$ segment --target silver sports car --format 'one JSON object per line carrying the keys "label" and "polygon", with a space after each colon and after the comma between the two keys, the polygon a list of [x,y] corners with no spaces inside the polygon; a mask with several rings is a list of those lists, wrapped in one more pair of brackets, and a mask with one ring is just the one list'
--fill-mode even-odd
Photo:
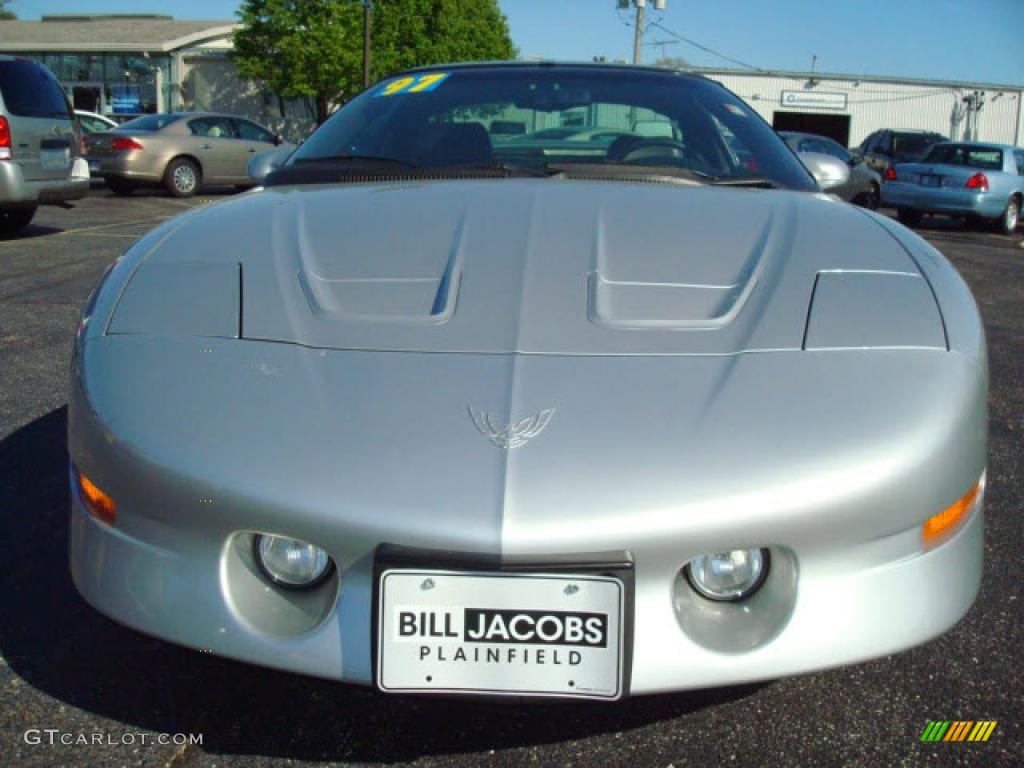
{"label": "silver sports car", "polygon": [[[950,628],[969,609],[980,583],[986,452],[987,353],[978,311],[964,282],[941,255],[899,223],[827,196],[771,129],[738,98],[713,81],[661,69],[534,63],[435,67],[394,76],[353,99],[250,193],[187,213],[154,229],[117,260],[93,293],[78,328],[70,412],[71,568],[78,590],[101,612],[138,630],[201,650],[286,670],[374,686],[382,691],[604,699],[773,678],[859,661],[921,644]],[[560,156],[558,141],[517,146],[501,129],[509,123],[618,130],[623,136]]]}

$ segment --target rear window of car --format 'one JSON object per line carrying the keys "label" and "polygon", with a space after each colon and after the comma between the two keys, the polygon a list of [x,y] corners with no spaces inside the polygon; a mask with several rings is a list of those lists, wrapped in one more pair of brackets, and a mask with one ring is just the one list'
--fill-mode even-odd
{"label": "rear window of car", "polygon": [[71,119],[71,109],[65,93],[54,78],[40,65],[30,60],[0,60],[0,92],[6,112],[12,116],[50,118],[58,117]]}
{"label": "rear window of car", "polygon": [[1003,170],[1003,154],[1000,149],[991,147],[981,147],[947,144],[932,147],[922,162],[957,165],[986,170]]}
{"label": "rear window of car", "polygon": [[154,132],[162,129],[171,123],[179,119],[179,115],[167,114],[155,114],[141,117],[128,121],[120,125],[116,130],[121,131],[144,132]]}
{"label": "rear window of car", "polygon": [[944,140],[941,136],[934,134],[895,134],[893,138],[893,152],[897,157],[912,159],[920,158],[932,145]]}

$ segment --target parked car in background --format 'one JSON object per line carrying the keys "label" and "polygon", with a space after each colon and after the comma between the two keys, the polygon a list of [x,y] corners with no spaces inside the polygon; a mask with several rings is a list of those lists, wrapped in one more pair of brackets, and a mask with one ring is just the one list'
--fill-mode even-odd
{"label": "parked car in background", "polygon": [[901,162],[914,162],[920,159],[932,145],[947,140],[947,138],[935,132],[885,129],[874,132],[866,137],[858,149],[869,167],[882,175],[884,182],[886,174],[893,164]]}
{"label": "parked car in background", "polygon": [[281,137],[252,121],[228,115],[209,113],[164,113],[148,115],[129,121],[108,132],[90,135],[86,140],[87,156],[91,172],[103,178],[116,194],[131,194],[139,185],[162,185],[172,196],[191,197],[203,184],[251,186],[247,170],[248,161],[255,154],[282,144]]}
{"label": "parked car in background", "polygon": [[988,221],[998,230],[1006,234],[1014,233],[1018,223],[1024,192],[1024,149],[1012,146],[975,142],[947,142],[932,146],[920,163],[897,164],[893,170],[894,179],[883,186],[883,202],[897,209],[899,220],[907,226],[916,226],[925,213],[949,215]]}
{"label": "parked car in background", "polygon": [[846,163],[850,168],[849,179],[843,184],[829,191],[845,200],[873,210],[878,208],[880,201],[881,175],[869,167],[860,154],[852,152],[830,138],[808,133],[780,131],[779,135],[799,155],[809,153],[820,153],[832,155]]}
{"label": "parked car in background", "polygon": [[89,174],[85,162],[80,159],[80,137],[67,97],[55,77],[42,65],[29,59],[0,55],[0,235],[13,234],[28,225],[40,204],[59,204],[85,196],[89,189]]}
{"label": "parked car in background", "polygon": [[119,125],[116,121],[97,113],[83,110],[75,110],[75,115],[83,134],[101,133],[115,128]]}

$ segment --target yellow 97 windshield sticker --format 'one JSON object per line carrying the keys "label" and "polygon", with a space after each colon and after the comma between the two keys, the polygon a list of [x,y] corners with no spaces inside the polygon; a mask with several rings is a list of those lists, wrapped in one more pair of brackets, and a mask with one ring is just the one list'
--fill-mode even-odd
{"label": "yellow 97 windshield sticker", "polygon": [[402,77],[383,84],[374,95],[379,96],[392,96],[402,94],[430,92],[440,86],[450,73],[431,73],[419,75]]}

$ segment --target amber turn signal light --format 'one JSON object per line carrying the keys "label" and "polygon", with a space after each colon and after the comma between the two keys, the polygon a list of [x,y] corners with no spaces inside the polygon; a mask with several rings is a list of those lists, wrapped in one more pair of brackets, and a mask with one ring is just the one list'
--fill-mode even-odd
{"label": "amber turn signal light", "polygon": [[983,480],[979,480],[970,490],[954,503],[938,514],[926,520],[922,528],[922,536],[926,547],[934,546],[945,540],[947,534],[953,531],[966,519],[973,508],[983,486]]}
{"label": "amber turn signal light", "polygon": [[116,506],[113,498],[105,493],[88,478],[76,468],[75,472],[80,496],[89,513],[97,520],[114,527]]}

